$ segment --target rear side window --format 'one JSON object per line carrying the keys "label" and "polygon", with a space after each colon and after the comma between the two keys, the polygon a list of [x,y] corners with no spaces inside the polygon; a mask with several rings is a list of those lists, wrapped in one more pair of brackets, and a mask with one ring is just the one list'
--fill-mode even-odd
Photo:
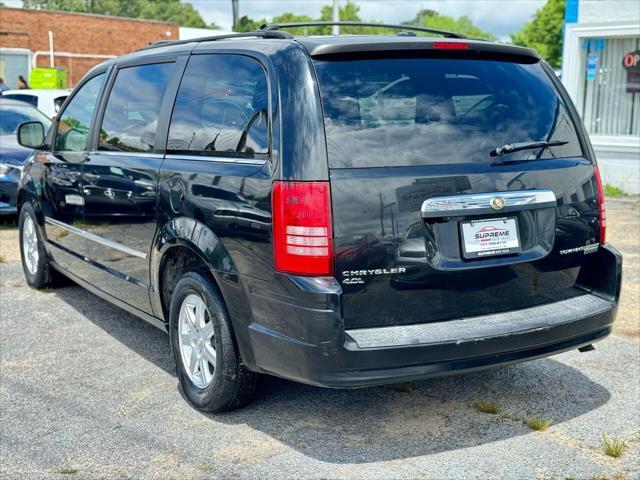
{"label": "rear side window", "polygon": [[2,96],[5,98],[12,99],[22,101],[30,104],[36,107],[38,106],[38,97],[33,95],[21,94],[6,94]]}
{"label": "rear side window", "polygon": [[168,152],[223,156],[233,156],[253,158],[267,158],[269,151],[268,85],[265,71],[257,61],[245,56],[233,55],[194,55],[190,59],[184,74],[176,99],[170,125],[167,148]]}
{"label": "rear side window", "polygon": [[139,152],[149,152],[153,150],[158,118],[166,87],[174,65],[173,63],[162,63],[145,65],[123,68],[119,70],[107,102],[100,131],[99,150]]}
{"label": "rear side window", "polygon": [[537,141],[567,141],[566,145],[552,147],[548,149],[527,150],[503,155],[502,160],[582,156],[582,152],[576,132],[565,105],[541,64],[521,64],[495,60],[425,58],[387,59],[342,61],[317,61],[316,65],[324,111],[330,166],[336,168],[398,166],[487,162],[493,161],[488,152],[504,144]]}

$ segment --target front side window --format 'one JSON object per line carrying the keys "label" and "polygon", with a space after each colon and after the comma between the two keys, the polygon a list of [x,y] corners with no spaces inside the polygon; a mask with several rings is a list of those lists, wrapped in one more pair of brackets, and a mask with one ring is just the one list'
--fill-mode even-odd
{"label": "front side window", "polygon": [[324,113],[330,168],[375,167],[493,162],[490,152],[504,144],[545,141],[567,142],[546,149],[528,150],[503,155],[505,160],[572,157],[582,156],[582,152],[576,131],[565,104],[547,73],[539,63],[514,63],[502,60],[427,58],[382,58],[378,59],[315,61]]}
{"label": "front side window", "polygon": [[153,150],[158,119],[167,84],[173,69],[174,63],[161,63],[121,68],[118,72],[107,102],[100,130],[99,150],[134,152],[149,152]]}
{"label": "front side window", "polygon": [[236,156],[254,158],[267,157],[269,150],[268,89],[265,71],[258,62],[247,57],[234,55],[194,55],[190,59],[177,95],[170,126],[167,148],[168,152],[209,155]]}
{"label": "front side window", "polygon": [[100,74],[87,81],[75,94],[61,115],[58,122],[54,147],[55,151],[81,152],[86,150],[92,116],[96,106],[99,92],[106,74]]}

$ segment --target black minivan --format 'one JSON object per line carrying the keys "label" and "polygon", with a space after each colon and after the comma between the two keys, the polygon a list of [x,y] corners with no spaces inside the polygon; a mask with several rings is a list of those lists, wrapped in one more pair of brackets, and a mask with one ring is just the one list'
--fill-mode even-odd
{"label": "black minivan", "polygon": [[405,31],[387,36],[292,36],[283,30],[292,25],[267,25],[257,32],[155,44],[93,68],[75,88],[48,133],[36,121],[20,125],[20,143],[37,149],[24,169],[18,194],[22,261],[28,284],[38,289],[52,284],[59,273],[169,333],[179,379],[187,398],[202,411],[224,411],[248,403],[260,372],[319,386],[356,387],[420,379],[524,361],[572,349],[586,350],[611,332],[621,285],[621,255],[605,241],[605,216],[602,185],[589,139],[569,97],[549,66],[533,50],[436,31],[429,38]]}

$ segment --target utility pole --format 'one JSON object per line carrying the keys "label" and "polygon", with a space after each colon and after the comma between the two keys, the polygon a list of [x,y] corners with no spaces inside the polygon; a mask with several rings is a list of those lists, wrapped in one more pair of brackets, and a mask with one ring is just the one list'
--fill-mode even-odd
{"label": "utility pole", "polygon": [[239,19],[239,9],[238,0],[232,0],[232,16],[233,20],[232,29],[234,32]]}
{"label": "utility pole", "polygon": [[[340,20],[339,11],[338,0],[333,0],[332,19],[333,22],[339,22]],[[340,29],[339,25],[333,25],[332,28],[332,35],[339,35],[340,31]]]}

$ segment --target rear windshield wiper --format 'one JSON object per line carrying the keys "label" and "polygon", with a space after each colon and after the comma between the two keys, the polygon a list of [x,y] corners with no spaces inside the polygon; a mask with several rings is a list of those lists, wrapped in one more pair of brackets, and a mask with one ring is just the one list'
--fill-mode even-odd
{"label": "rear windshield wiper", "polygon": [[503,145],[490,152],[491,157],[503,156],[503,155],[520,151],[533,149],[554,147],[555,146],[561,146],[570,143],[567,141],[539,141],[535,142],[512,143]]}

